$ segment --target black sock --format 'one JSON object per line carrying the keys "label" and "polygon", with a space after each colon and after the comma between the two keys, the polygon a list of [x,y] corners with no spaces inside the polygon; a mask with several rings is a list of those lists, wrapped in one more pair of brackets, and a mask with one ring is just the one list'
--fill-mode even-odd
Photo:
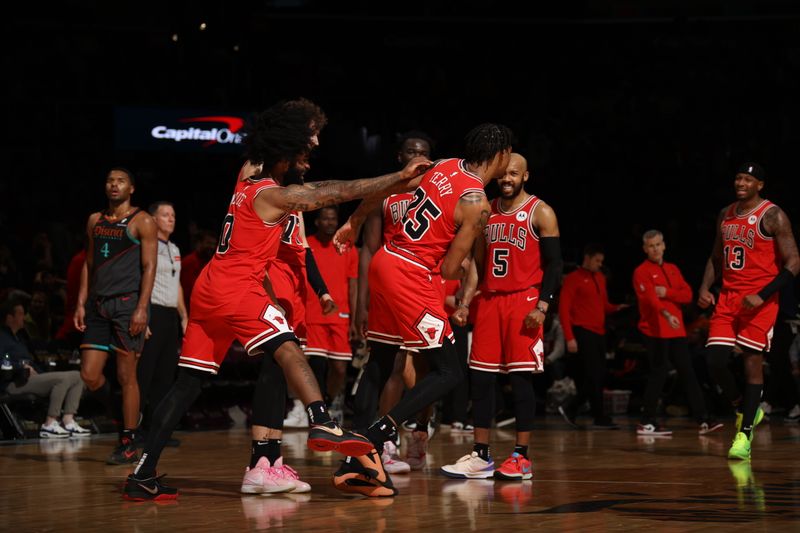
{"label": "black sock", "polygon": [[473,451],[477,453],[479,457],[483,459],[488,462],[492,461],[491,460],[490,451],[490,446],[487,444],[479,443],[475,442],[473,447]]}
{"label": "black sock", "polygon": [[514,450],[512,452],[517,453],[527,459],[528,457],[528,446],[526,445],[522,445],[516,444]]}
{"label": "black sock", "polygon": [[756,413],[761,400],[761,397],[763,386],[762,384],[747,384],[745,387],[745,393],[742,408],[743,418],[741,431],[749,438],[753,429]]}
{"label": "black sock", "polygon": [[262,441],[255,440],[251,441],[251,452],[250,467],[251,469],[255,467],[261,457],[265,457],[269,460],[271,467],[281,456],[281,439],[269,439]]}
{"label": "black sock", "polygon": [[335,424],[331,419],[324,401],[316,401],[309,404],[306,408],[309,419],[310,425],[323,425],[334,428]]}
{"label": "black sock", "polygon": [[416,421],[416,426],[414,430],[412,431],[419,432],[423,432],[427,434],[428,432],[428,426],[429,422],[427,420],[422,422],[418,419]]}
{"label": "black sock", "polygon": [[129,445],[133,444],[135,430],[124,429],[120,434],[120,444]]}
{"label": "black sock", "polygon": [[390,440],[394,441],[397,436],[397,429],[395,425],[388,416],[384,416],[372,425],[367,431],[365,436],[372,442],[379,454],[383,452],[383,446],[384,442]]}

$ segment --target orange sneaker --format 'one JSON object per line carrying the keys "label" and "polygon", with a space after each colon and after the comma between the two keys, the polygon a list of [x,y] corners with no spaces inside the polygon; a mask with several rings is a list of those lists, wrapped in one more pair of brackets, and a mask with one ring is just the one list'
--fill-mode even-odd
{"label": "orange sneaker", "polygon": [[356,457],[347,457],[333,476],[333,484],[341,492],[361,494],[370,497],[392,497],[399,493],[392,483],[391,479],[382,464],[380,454],[373,448],[368,454]]}

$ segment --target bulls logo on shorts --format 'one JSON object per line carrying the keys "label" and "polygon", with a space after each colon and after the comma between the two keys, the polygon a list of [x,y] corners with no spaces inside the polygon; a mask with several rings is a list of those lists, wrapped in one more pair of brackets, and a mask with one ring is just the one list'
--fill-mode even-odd
{"label": "bulls logo on shorts", "polygon": [[429,345],[440,345],[442,342],[442,338],[445,327],[445,324],[443,320],[433,315],[429,312],[425,312],[415,326],[421,337]]}

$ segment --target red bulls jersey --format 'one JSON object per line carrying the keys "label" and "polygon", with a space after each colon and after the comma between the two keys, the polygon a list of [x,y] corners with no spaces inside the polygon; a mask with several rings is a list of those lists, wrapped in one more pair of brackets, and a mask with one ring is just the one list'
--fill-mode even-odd
{"label": "red bulls jersey", "polygon": [[407,261],[432,271],[437,267],[445,255],[457,231],[454,214],[457,204],[462,196],[475,192],[484,194],[482,178],[466,170],[464,161],[460,159],[446,159],[438,162],[425,173],[418,188],[414,191],[412,199],[402,221],[402,230],[397,233],[386,247],[388,252],[402,257]]}
{"label": "red bulls jersey", "polygon": [[412,193],[398,193],[390,196],[383,201],[383,243],[389,243],[392,239],[402,228],[401,223],[410,202],[413,197]]}
{"label": "red bulls jersey", "polygon": [[296,211],[288,214],[283,226],[280,245],[278,249],[276,260],[289,265],[305,267],[305,247],[300,237],[300,217],[302,217],[302,213]]}
{"label": "red bulls jersey", "polygon": [[204,269],[198,280],[198,286],[202,280],[206,289],[226,299],[242,297],[236,290],[255,284],[261,286],[267,261],[275,257],[288,214],[272,224],[262,220],[255,211],[254,202],[257,195],[263,190],[279,186],[273,179],[249,180],[239,179],[224,220],[215,255]]}
{"label": "red bulls jersey", "polygon": [[533,214],[541,200],[531,195],[522,205],[509,212],[504,211],[500,205],[500,198],[492,201],[492,211],[485,230],[486,250],[484,281],[484,290],[495,292],[513,292],[527,289],[541,283],[543,275],[540,258],[539,239],[532,225]]}
{"label": "red bulls jersey", "polygon": [[723,247],[723,289],[740,292],[755,293],[759,291],[773,279],[779,272],[781,265],[776,243],[772,237],[767,236],[762,232],[761,223],[764,213],[775,205],[766,199],[746,214],[736,215],[736,203],[732,204],[726,211],[720,227]]}

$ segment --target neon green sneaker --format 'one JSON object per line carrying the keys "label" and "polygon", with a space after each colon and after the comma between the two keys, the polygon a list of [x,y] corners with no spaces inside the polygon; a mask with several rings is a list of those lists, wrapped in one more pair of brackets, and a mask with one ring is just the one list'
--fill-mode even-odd
{"label": "neon green sneaker", "polygon": [[[752,442],[756,427],[761,423],[764,417],[764,411],[759,407],[756,412],[752,429],[750,433],[750,442]],[[743,413],[736,411],[736,429],[737,433],[741,431],[743,420]]]}
{"label": "neon green sneaker", "polygon": [[750,460],[751,452],[751,443],[747,436],[741,432],[737,432],[728,453],[728,459]]}

